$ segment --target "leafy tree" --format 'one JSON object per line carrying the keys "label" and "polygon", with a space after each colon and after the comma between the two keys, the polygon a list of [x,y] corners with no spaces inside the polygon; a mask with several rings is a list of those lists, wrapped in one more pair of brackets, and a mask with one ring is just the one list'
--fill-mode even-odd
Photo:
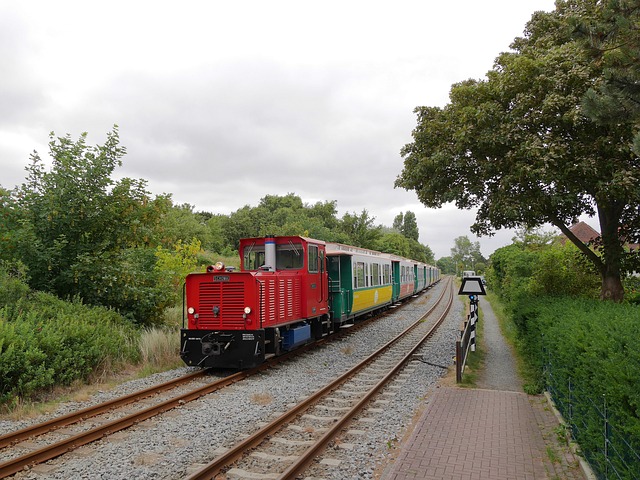
{"label": "leafy tree", "polygon": [[424,245],[413,239],[408,239],[410,248],[409,258],[423,262],[431,265],[435,264],[435,260],[433,252],[428,245]]}
{"label": "leafy tree", "polygon": [[352,213],[345,213],[342,218],[342,230],[348,237],[351,244],[364,248],[375,249],[376,243],[379,239],[381,235],[381,228],[374,226],[375,217],[371,217],[365,208],[360,214]]}
{"label": "leafy tree", "polygon": [[[603,125],[613,125],[623,123],[640,126],[640,70],[638,63],[640,56],[640,6],[636,0],[610,0],[599,2],[590,9],[585,9],[574,19],[577,25],[575,37],[584,42],[585,47],[591,50],[597,62],[603,64],[603,76],[587,91],[582,103],[586,115],[596,122]],[[640,131],[636,131],[634,139],[634,152],[640,156]]]}
{"label": "leafy tree", "polygon": [[404,257],[410,257],[410,248],[409,241],[403,234],[396,232],[386,232],[388,233],[383,233],[376,243],[375,248],[373,249],[380,251]]}
{"label": "leafy tree", "polygon": [[179,243],[186,243],[191,242],[194,238],[198,239],[201,245],[207,245],[212,244],[211,231],[206,224],[205,217],[199,213],[194,213],[193,206],[186,204],[171,206],[163,216],[160,225],[161,234],[161,242],[164,246],[170,247]]}
{"label": "leafy tree", "polygon": [[224,253],[230,253],[229,250],[235,250],[232,246],[226,244],[224,228],[225,220],[229,218],[224,215],[211,215],[206,221],[206,225],[209,231],[209,235],[210,243],[204,245],[204,247],[221,254]]}
{"label": "leafy tree", "polygon": [[393,229],[401,233],[402,233],[403,224],[404,220],[404,216],[403,212],[400,212],[394,219],[392,226]]}
{"label": "leafy tree", "polygon": [[[521,227],[534,228],[549,222],[559,228],[595,266],[601,277],[601,298],[621,301],[624,295],[621,279],[625,239],[636,238],[640,235],[640,182],[638,178],[640,159],[629,148],[633,134],[633,126],[628,123],[598,125],[584,113],[583,100],[588,91],[605,78],[604,65],[598,61],[600,55],[576,37],[576,15],[583,19],[601,19],[603,13],[595,0],[559,0],[553,13],[536,12],[527,26],[524,37],[516,39],[511,46],[513,51],[500,54],[485,81],[468,80],[452,86],[449,104],[443,108],[417,107],[418,124],[413,133],[414,141],[403,148],[404,168],[395,185],[415,190],[420,200],[429,207],[438,207],[447,202],[455,202],[459,208],[478,208],[476,221],[471,228],[475,234],[491,234],[495,229]],[[603,246],[599,252],[592,251],[571,233],[568,226],[580,215],[598,213]]]}
{"label": "leafy tree", "polygon": [[227,217],[221,217],[219,223],[225,239],[225,244],[231,247],[232,249],[237,250],[241,238],[250,238],[259,236],[262,220],[256,210],[248,205],[246,205]]}
{"label": "leafy tree", "polygon": [[407,238],[417,241],[419,240],[419,231],[415,214],[411,211],[407,211],[405,215],[402,212],[395,217],[393,223],[393,229],[398,231]]}
{"label": "leafy tree", "polygon": [[157,247],[155,254],[157,260],[154,267],[155,272],[160,282],[164,284],[168,290],[173,292],[173,296],[172,303],[176,304],[180,301],[182,294],[182,286],[187,275],[192,272],[196,271],[198,264],[198,255],[201,250],[201,244],[199,240],[195,238],[188,243],[184,243],[180,240],[174,245],[172,249],[168,249],[161,246]]}
{"label": "leafy tree", "polygon": [[544,231],[540,228],[523,228],[519,229],[516,229],[516,236],[511,239],[513,243],[520,246],[532,249],[542,248],[551,244],[558,238],[557,234],[548,231]]}
{"label": "leafy tree", "polygon": [[16,203],[10,191],[4,189],[0,186],[0,260],[8,261],[16,259],[16,244],[17,240],[16,235],[21,218],[21,212]]}
{"label": "leafy tree", "polygon": [[155,259],[153,247],[158,243],[159,223],[170,206],[168,195],[150,199],[144,181],[125,178],[116,182],[112,178],[115,168],[121,165],[126,149],[120,146],[116,125],[103,145],[92,147],[86,144],[86,132],[75,142],[68,136],[56,138],[51,132],[49,145],[52,165],[49,171],[45,171],[44,163],[37,152],[32,153],[27,180],[15,194],[15,201],[22,213],[22,219],[16,233],[16,248],[20,257],[30,271],[30,287],[54,293],[63,298],[80,296],[87,303],[105,305],[133,315],[136,319],[148,318],[166,303],[165,293],[157,290],[157,282],[152,273]]}
{"label": "leafy tree", "polygon": [[419,240],[419,231],[416,216],[412,211],[408,211],[404,216],[403,227],[402,232],[404,236],[410,239],[417,241]]}
{"label": "leafy tree", "polygon": [[466,236],[461,236],[454,239],[454,247],[451,248],[451,257],[455,265],[462,266],[461,270],[475,270],[475,265],[478,263],[485,263],[484,258],[481,253],[480,248],[480,242],[473,242]]}
{"label": "leafy tree", "polygon": [[448,256],[449,257],[442,257],[436,261],[436,266],[441,269],[442,274],[456,274],[456,264],[452,257]]}
{"label": "leafy tree", "polygon": [[393,253],[434,264],[433,253],[428,246],[421,245],[417,240],[418,232],[415,216],[411,211],[402,216],[404,229],[413,233],[413,238],[375,224],[375,218],[371,217],[365,208],[361,213],[347,213],[337,219],[337,201],[317,202],[313,205],[305,204],[296,194],[290,193],[285,196],[269,195],[262,198],[256,208],[246,205],[228,216],[220,215],[208,215],[206,222],[213,249],[220,253],[229,253],[237,248],[240,239],[269,235],[302,235],[330,242],[344,243]]}

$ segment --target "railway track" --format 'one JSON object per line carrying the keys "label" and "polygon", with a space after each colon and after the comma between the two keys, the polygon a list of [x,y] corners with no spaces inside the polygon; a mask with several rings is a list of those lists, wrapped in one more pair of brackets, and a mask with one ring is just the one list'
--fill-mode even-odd
{"label": "railway track", "polygon": [[[4,461],[0,462],[0,478],[4,478],[43,462],[47,461],[87,444],[96,441],[148,419],[240,381],[310,349],[316,348],[323,343],[319,342],[277,358],[254,369],[240,372],[178,393],[167,396],[166,393],[182,388],[192,383],[206,380],[206,371],[198,371],[149,388],[65,415],[51,420],[0,436],[0,452]],[[140,402],[149,402],[154,404],[139,406]],[[363,322],[355,328],[362,328],[367,322]],[[82,423],[93,423],[87,427],[78,424]],[[356,329],[351,329],[345,335],[350,334]],[[118,408],[122,413],[117,413]]]}
{"label": "railway track", "polygon": [[[0,437],[0,445],[4,457],[14,457],[0,464],[0,478],[4,478],[36,464],[49,460],[81,446],[87,444],[124,429],[185,403],[225,387],[246,377],[245,372],[238,373],[177,394],[157,399],[154,404],[131,413],[124,412],[118,415],[117,410],[145,400],[204,378],[206,372],[198,371],[135,393],[74,412]],[[38,436],[36,445],[42,445],[22,454],[16,453],[24,440],[32,440]],[[76,429],[78,433],[57,433],[60,428],[85,422],[91,425],[86,429],[82,426]],[[97,419],[98,415],[117,416],[117,419]],[[54,439],[39,438],[48,434]],[[4,452],[13,446],[14,451]]]}
{"label": "railway track", "polygon": [[[345,428],[402,370],[414,355],[435,332],[446,317],[453,302],[453,291],[450,282],[436,303],[425,315],[397,336],[348,371],[245,439],[241,441],[198,471],[191,474],[187,480],[198,480],[227,478],[236,479],[296,479],[307,468],[329,443],[335,439]],[[445,307],[433,322],[425,323],[444,298]]]}

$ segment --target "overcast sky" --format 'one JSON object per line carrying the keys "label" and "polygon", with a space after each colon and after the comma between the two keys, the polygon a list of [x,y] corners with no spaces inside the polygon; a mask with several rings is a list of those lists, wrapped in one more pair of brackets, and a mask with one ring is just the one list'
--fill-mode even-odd
{"label": "overcast sky", "polygon": [[412,140],[411,131],[416,125],[415,106],[445,106],[451,84],[470,78],[483,78],[500,52],[506,51],[536,10],[552,11],[554,0],[505,0],[283,1],[108,1],[0,1],[0,185],[10,189],[22,183],[32,150],[47,158],[49,132],[75,139],[86,130],[89,145],[103,144],[114,123],[119,125],[121,143],[128,150],[117,176],[147,179],[152,194],[171,193],[175,203],[189,203],[199,210],[228,214],[245,205],[255,206],[263,196],[296,193],[307,203],[337,200],[339,215],[367,210],[377,223],[390,226],[398,212],[413,211],[417,216],[421,242],[430,246],[438,258],[449,255],[455,238],[464,235],[480,243],[484,256],[511,242],[512,230],[478,239],[468,230],[476,213],[449,206],[436,210],[423,208],[415,194],[392,186],[403,166],[400,149]]}

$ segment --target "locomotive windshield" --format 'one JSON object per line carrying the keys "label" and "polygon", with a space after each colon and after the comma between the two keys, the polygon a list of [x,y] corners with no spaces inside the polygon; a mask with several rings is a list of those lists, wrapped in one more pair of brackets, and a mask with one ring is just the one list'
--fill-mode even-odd
{"label": "locomotive windshield", "polygon": [[[303,248],[302,243],[289,243],[276,245],[276,270],[293,270],[302,269],[304,265]],[[247,245],[243,250],[243,260],[245,270],[257,270],[265,264],[265,245]]]}

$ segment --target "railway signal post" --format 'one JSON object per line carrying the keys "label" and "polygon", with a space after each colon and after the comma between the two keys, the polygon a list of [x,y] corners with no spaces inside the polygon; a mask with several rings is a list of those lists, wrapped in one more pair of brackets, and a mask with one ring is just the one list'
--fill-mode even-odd
{"label": "railway signal post", "polygon": [[462,279],[462,283],[458,293],[460,295],[468,295],[470,303],[470,312],[468,318],[464,323],[460,338],[456,343],[456,383],[462,382],[462,376],[466,362],[467,356],[469,351],[475,351],[475,333],[476,323],[478,319],[478,311],[479,295],[487,295],[482,278],[478,276],[467,276]]}

